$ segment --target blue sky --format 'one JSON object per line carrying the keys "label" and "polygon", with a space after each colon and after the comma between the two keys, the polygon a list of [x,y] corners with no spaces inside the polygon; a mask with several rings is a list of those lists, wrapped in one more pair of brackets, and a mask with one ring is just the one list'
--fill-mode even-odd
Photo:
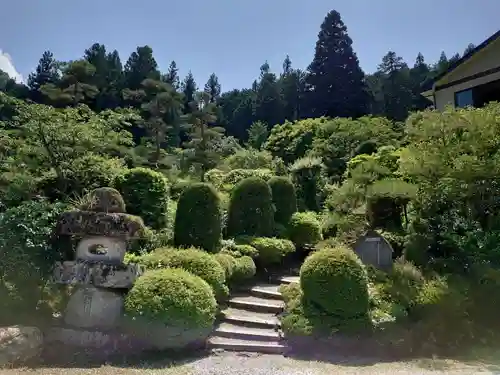
{"label": "blue sky", "polygon": [[286,53],[290,55],[294,68],[305,68],[311,61],[318,32],[326,13],[332,9],[338,10],[347,26],[362,67],[368,73],[373,72],[386,52],[392,49],[412,65],[418,51],[422,52],[429,63],[435,61],[443,49],[449,56],[457,52],[462,52],[469,42],[478,44],[499,29],[500,0],[378,0],[311,0],[307,1],[291,0],[163,0],[88,0],[82,1],[64,0],[2,0],[0,28],[0,68],[13,75],[18,73],[25,78],[35,67],[44,50],[50,49],[60,61],[82,57],[84,49],[96,42],[105,44],[109,50],[117,49],[124,63],[136,46],[148,44],[153,48],[155,57],[161,69],[166,70],[170,60],[175,59],[183,76],[191,69],[199,85],[203,86],[212,71],[218,75],[224,91],[234,88],[249,87],[258,74],[260,65],[267,59],[273,71],[279,71]]}

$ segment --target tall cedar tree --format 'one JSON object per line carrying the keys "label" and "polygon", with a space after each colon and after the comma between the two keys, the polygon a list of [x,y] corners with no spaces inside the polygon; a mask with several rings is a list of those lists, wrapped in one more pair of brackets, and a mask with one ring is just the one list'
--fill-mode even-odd
{"label": "tall cedar tree", "polygon": [[347,33],[347,29],[337,11],[332,10],[327,15],[321,27],[316,45],[315,54],[313,61],[308,68],[308,73],[307,83],[309,87],[308,92],[308,107],[310,117],[328,116],[333,117],[358,117],[367,113],[368,97],[364,74],[359,65],[358,59],[352,48],[352,41]]}
{"label": "tall cedar tree", "polygon": [[265,62],[260,69],[261,70],[260,81],[257,88],[255,104],[255,116],[257,121],[261,121],[265,123],[270,127],[284,122],[284,107],[278,80],[277,79],[275,74],[270,72],[269,64]]}
{"label": "tall cedar tree", "polygon": [[146,79],[160,80],[160,74],[157,63],[153,56],[153,49],[147,45],[142,47],[138,47],[136,51],[132,53],[126,63],[124,71],[125,87],[131,90],[137,90],[141,88],[142,82]]}

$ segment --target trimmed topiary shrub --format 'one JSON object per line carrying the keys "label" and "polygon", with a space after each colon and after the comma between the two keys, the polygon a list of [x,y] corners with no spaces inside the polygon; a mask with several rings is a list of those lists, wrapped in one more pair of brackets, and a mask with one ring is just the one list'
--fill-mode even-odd
{"label": "trimmed topiary shrub", "polygon": [[92,190],[87,196],[82,199],[82,207],[77,207],[83,210],[100,212],[119,213],[126,213],[126,208],[125,203],[119,191],[113,188],[107,187],[103,187]]}
{"label": "trimmed topiary shrub", "polygon": [[225,270],[213,256],[201,250],[193,248],[185,249],[160,248],[151,253],[140,257],[139,263],[150,269],[167,268],[165,267],[178,268],[182,268],[200,277],[208,283],[213,288],[216,298],[220,300],[227,297],[228,293],[228,289],[225,284],[226,278]]}
{"label": "trimmed topiary shrub", "polygon": [[333,315],[341,319],[351,319],[368,315],[369,308],[368,277],[365,268],[354,252],[346,247],[338,247],[333,249],[329,248],[316,251],[307,257],[300,270],[300,284],[306,300],[320,307],[325,313]]}
{"label": "trimmed topiary shrub", "polygon": [[295,250],[295,246],[291,241],[283,239],[262,237],[258,237],[251,240],[250,245],[258,250],[259,256],[259,264],[266,266],[267,265],[271,265],[280,264],[285,256],[294,252]]}
{"label": "trimmed topiary shrub", "polygon": [[287,225],[293,215],[297,210],[297,199],[295,187],[290,179],[286,177],[277,177],[277,176],[270,179],[268,183],[272,192],[272,198],[275,209],[275,214],[274,216],[275,222],[283,225]]}
{"label": "trimmed topiary shrub", "polygon": [[308,246],[312,246],[323,239],[322,238],[321,225],[317,218],[316,214],[312,212],[298,212],[292,215],[289,225],[288,232],[288,236],[298,249]]}
{"label": "trimmed topiary shrub", "polygon": [[249,177],[237,184],[232,191],[231,196],[228,213],[227,235],[231,237],[242,235],[259,236],[269,236],[273,233],[274,223],[274,216],[271,191],[269,186],[264,180],[254,177]]}
{"label": "trimmed topiary shrub", "polygon": [[171,185],[170,190],[170,194],[171,198],[175,200],[179,199],[180,196],[184,189],[192,184],[192,182],[188,180],[178,179]]}
{"label": "trimmed topiary shrub", "polygon": [[217,305],[212,289],[203,279],[185,270],[179,269],[165,268],[167,269],[152,270],[139,277],[125,298],[124,306],[126,315],[138,321],[151,324],[151,326],[146,325],[138,329],[137,335],[145,335],[144,339],[154,344],[158,349],[183,347],[193,343],[194,341],[203,342],[211,331],[216,317]]}
{"label": "trimmed topiary shrub", "polygon": [[155,229],[159,229],[166,226],[167,220],[168,187],[167,180],[162,174],[146,168],[135,168],[128,171],[116,179],[116,187],[121,193],[125,202],[128,213],[139,216],[143,219],[146,225]]}
{"label": "trimmed topiary shrub", "polygon": [[250,279],[255,276],[256,272],[256,266],[254,261],[251,257],[247,256],[243,256],[236,259],[235,268],[234,266],[232,281],[237,282],[243,282]]}
{"label": "trimmed topiary shrub", "polygon": [[221,265],[225,272],[226,277],[226,281],[228,281],[232,278],[235,266],[236,266],[236,258],[231,255],[227,253],[219,253],[214,255],[214,257],[220,265]]}
{"label": "trimmed topiary shrub", "polygon": [[219,198],[217,193],[213,187],[209,184],[201,183],[195,183],[186,188],[182,193],[179,199],[175,218],[174,235],[174,245],[180,247],[188,247],[192,246],[203,249],[209,252],[217,252],[221,239],[221,215]]}

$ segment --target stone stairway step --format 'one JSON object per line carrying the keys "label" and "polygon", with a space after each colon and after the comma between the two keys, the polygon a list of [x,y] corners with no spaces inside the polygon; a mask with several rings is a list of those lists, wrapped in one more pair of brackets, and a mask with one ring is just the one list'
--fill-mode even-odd
{"label": "stone stairway step", "polygon": [[216,329],[214,334],[220,337],[225,337],[235,339],[249,340],[262,341],[280,341],[280,335],[277,331],[272,328],[251,328],[237,325],[229,323],[223,322]]}
{"label": "stone stairway step", "polygon": [[228,308],[222,311],[225,321],[251,327],[271,327],[281,326],[281,323],[277,316],[273,313],[268,313],[249,311],[244,309]]}
{"label": "stone stairway step", "polygon": [[242,340],[216,336],[212,336],[207,342],[209,348],[214,348],[223,349],[229,351],[251,352],[255,352],[267,354],[282,354],[286,351],[286,346],[277,341],[274,342],[268,341]]}
{"label": "stone stairway step", "polygon": [[284,308],[284,302],[279,300],[272,299],[268,299],[245,295],[234,297],[229,300],[230,306],[237,308],[246,309],[252,311],[256,311],[272,313],[281,313]]}
{"label": "stone stairway step", "polygon": [[296,283],[300,283],[300,277],[298,276],[285,276],[280,279],[281,283],[286,284]]}
{"label": "stone stairway step", "polygon": [[281,300],[282,299],[282,295],[281,294],[278,290],[280,286],[281,285],[263,284],[258,284],[253,287],[252,287],[250,291],[252,295],[259,297],[273,299],[277,299]]}

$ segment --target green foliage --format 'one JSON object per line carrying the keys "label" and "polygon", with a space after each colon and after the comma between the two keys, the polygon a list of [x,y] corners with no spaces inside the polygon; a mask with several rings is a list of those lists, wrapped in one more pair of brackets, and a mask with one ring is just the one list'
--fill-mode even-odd
{"label": "green foliage", "polygon": [[159,229],[165,226],[167,222],[168,185],[167,181],[163,175],[150,169],[142,168],[134,168],[126,172],[116,180],[116,186],[121,193],[125,201],[128,213],[139,216],[143,219],[146,225],[155,229]]}
{"label": "green foliage", "polygon": [[221,252],[221,253],[214,254],[214,256],[217,261],[223,268],[225,272],[226,280],[229,281],[232,279],[235,267],[236,267],[237,259],[231,255],[226,253]]}
{"label": "green foliage", "polygon": [[366,270],[361,262],[352,250],[342,247],[319,250],[309,255],[303,264],[300,271],[300,284],[306,300],[317,305],[327,313],[340,318],[349,319],[360,317],[368,314],[369,307],[368,280]]}
{"label": "green foliage", "polygon": [[192,184],[192,182],[187,180],[179,179],[178,179],[171,185],[170,190],[170,192],[171,198],[175,200],[179,199],[180,196],[185,188]]}
{"label": "green foliage", "polygon": [[236,263],[233,272],[233,282],[243,282],[250,279],[254,277],[256,273],[256,266],[254,261],[251,257],[247,256],[243,256],[236,259]]}
{"label": "green foliage", "polygon": [[325,182],[323,179],[322,174],[324,166],[320,158],[305,157],[296,160],[290,168],[290,169],[294,183],[297,189],[297,195],[299,199],[299,207],[303,210],[319,211],[321,207],[321,189]]}
{"label": "green foliage", "polygon": [[257,121],[252,124],[248,130],[248,145],[256,150],[260,150],[267,139],[269,135],[268,127],[265,122]]}
{"label": "green foliage", "polygon": [[275,208],[275,222],[283,225],[287,225],[291,217],[297,210],[297,199],[295,187],[290,179],[285,177],[273,177],[268,182],[272,192],[273,203]]}
{"label": "green foliage", "polygon": [[238,257],[245,256],[249,256],[254,259],[258,258],[259,252],[255,248],[248,244],[244,243],[237,243],[233,240],[224,240],[222,246],[222,250],[220,251]]}
{"label": "green foliage", "polygon": [[226,159],[224,164],[231,170],[236,169],[270,169],[273,159],[272,155],[266,151],[260,151],[257,149],[242,149],[230,156]]}
{"label": "green foliage", "polygon": [[250,177],[255,177],[260,178],[266,181],[273,177],[273,172],[268,169],[236,169],[231,171],[226,174],[223,180],[223,184],[234,185],[238,184],[243,180]]}
{"label": "green foliage", "polygon": [[284,124],[273,127],[264,148],[273,154],[273,156],[281,158],[287,164],[293,163],[296,160],[305,156],[307,152],[311,149],[315,133],[317,129],[327,119],[323,118],[319,118],[315,119],[306,119],[294,122],[285,122]]}
{"label": "green foliage", "polygon": [[218,300],[225,298],[228,294],[228,290],[225,284],[225,271],[213,256],[201,250],[193,248],[184,249],[160,248],[152,252],[141,257],[139,263],[149,269],[153,269],[169,267],[174,268],[182,268],[200,277],[208,283],[212,288]]}
{"label": "green foliage", "polygon": [[322,240],[321,225],[315,213],[313,212],[298,212],[293,214],[289,223],[288,232],[290,240],[294,243],[296,247],[300,249],[306,246],[311,246]]}
{"label": "green foliage", "polygon": [[179,198],[175,220],[174,241],[175,245],[179,247],[198,247],[210,252],[217,252],[221,238],[221,217],[219,197],[216,191],[211,185],[203,183],[198,183],[191,185],[184,190]]}
{"label": "green foliage", "polygon": [[243,180],[235,186],[231,194],[231,198],[228,213],[228,222],[227,231],[228,235],[233,237],[241,235],[260,236],[264,236],[272,234],[274,225],[274,216],[271,191],[269,185],[262,179],[255,177],[250,177]]}
{"label": "green foliage", "polygon": [[258,258],[259,264],[264,266],[273,265],[277,265],[282,262],[284,257],[294,252],[295,250],[295,246],[291,241],[283,239],[262,237],[258,237],[250,240],[250,245],[257,250],[259,254]]}
{"label": "green foliage", "polygon": [[125,298],[125,312],[132,317],[140,318],[162,323],[169,326],[189,329],[210,328],[215,320],[217,304],[210,286],[201,278],[181,269],[166,268],[166,269],[148,271],[136,281],[134,285]]}

